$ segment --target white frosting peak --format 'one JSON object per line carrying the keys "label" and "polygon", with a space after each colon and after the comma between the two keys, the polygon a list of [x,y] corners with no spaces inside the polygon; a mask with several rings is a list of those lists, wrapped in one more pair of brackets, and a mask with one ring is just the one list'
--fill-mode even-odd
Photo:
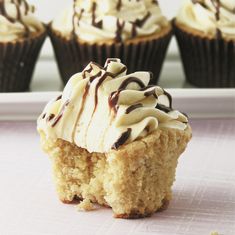
{"label": "white frosting peak", "polygon": [[171,98],[169,94],[161,88],[157,86],[147,86],[152,76],[150,72],[137,72],[127,75],[127,67],[121,63],[119,59],[108,59],[104,67],[102,67],[92,62],[85,68],[83,72],[76,74],[69,80],[63,92],[62,96],[49,102],[38,119],[38,131],[45,133],[48,138],[60,138],[75,144],[80,147],[87,149],[90,152],[108,152],[111,148],[116,149],[123,144],[129,143],[137,139],[145,136],[158,128],[174,128],[183,130],[187,128],[187,117],[178,111],[172,109],[171,104]]}
{"label": "white frosting peak", "polygon": [[39,31],[43,31],[44,29],[43,24],[34,17],[33,14],[34,10],[35,10],[33,6],[29,5],[25,0],[1,0],[0,3],[0,42],[5,42],[12,41],[26,37],[32,33]]}
{"label": "white frosting peak", "polygon": [[105,0],[101,1],[87,0],[75,0],[73,6],[66,10],[52,22],[52,27],[66,37],[70,37],[73,31],[82,41],[95,42],[105,40],[117,40],[115,41],[126,40],[138,36],[144,36],[153,34],[159,32],[164,27],[168,26],[169,24],[165,17],[163,16],[157,3],[151,0]]}
{"label": "white frosting peak", "polygon": [[215,36],[219,33],[223,36],[231,38],[235,38],[235,0],[185,0],[185,1],[177,17],[177,22],[204,33],[210,36]]}

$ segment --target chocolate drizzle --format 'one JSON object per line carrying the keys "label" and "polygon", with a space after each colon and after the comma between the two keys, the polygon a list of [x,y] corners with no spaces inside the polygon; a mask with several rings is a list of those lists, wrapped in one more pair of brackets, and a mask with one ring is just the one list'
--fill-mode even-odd
{"label": "chocolate drizzle", "polygon": [[[210,0],[212,4],[215,8],[215,17],[216,21],[219,21],[220,19],[220,12],[221,4],[220,0]],[[207,5],[205,3],[201,2],[198,0],[191,0],[193,4],[200,4],[203,8],[208,9],[209,9]],[[220,29],[218,27],[216,30],[216,37],[217,39],[221,39],[222,37],[222,33]]]}
{"label": "chocolate drizzle", "polygon": [[97,3],[95,2],[93,2],[92,7],[92,24],[93,26],[98,28],[102,28],[103,24],[103,21],[101,20],[98,22],[96,22],[96,15]]}
{"label": "chocolate drizzle", "polygon": [[119,11],[120,11],[120,10],[122,6],[122,0],[118,0],[116,7],[116,10]]}
{"label": "chocolate drizzle", "polygon": [[125,22],[124,20],[121,24],[119,19],[118,18],[117,21],[116,25],[117,27],[115,39],[116,42],[121,42],[122,40],[122,36],[121,35],[125,26]]}
{"label": "chocolate drizzle", "polygon": [[120,71],[114,74],[115,77],[119,76],[121,74],[126,71],[127,71],[127,67],[125,65]]}
{"label": "chocolate drizzle", "polygon": [[142,90],[145,86],[145,84],[139,79],[135,77],[129,77],[123,81],[119,87],[117,91],[112,92],[109,97],[108,101],[110,108],[114,110],[116,113],[118,108],[117,106],[117,104],[119,97],[120,93],[127,88],[127,86],[131,83],[137,83],[140,87]]}
{"label": "chocolate drizzle", "polygon": [[54,121],[51,126],[54,127],[55,127],[62,117],[65,111],[65,109],[68,105],[70,102],[68,99],[63,105],[59,113],[56,117]]}
{"label": "chocolate drizzle", "polygon": [[112,149],[115,149],[116,150],[127,141],[131,134],[132,129],[130,128],[128,128],[127,131],[123,132],[116,142],[113,144]]}
{"label": "chocolate drizzle", "polygon": [[119,96],[121,92],[121,90],[117,90],[119,91],[115,91],[111,93],[108,100],[109,106],[110,108],[114,110],[115,114],[116,113],[118,109],[117,104],[119,97]]}
{"label": "chocolate drizzle", "polygon": [[73,0],[73,10],[72,25],[73,25],[72,34],[73,37],[76,37],[75,29],[75,25],[76,11],[76,0]]}
{"label": "chocolate drizzle", "polygon": [[95,89],[95,104],[92,116],[93,116],[94,113],[97,107],[98,103],[98,90],[101,85],[105,80],[109,75],[110,77],[110,73],[106,72],[101,76],[101,77],[97,83]]}
{"label": "chocolate drizzle", "polygon": [[61,95],[57,97],[56,100],[57,101],[61,99],[62,97],[62,95]]}
{"label": "chocolate drizzle", "polygon": [[[47,121],[51,121],[55,116],[54,114],[50,114],[47,119]],[[45,119],[45,116],[44,117]]]}
{"label": "chocolate drizzle", "polygon": [[5,0],[0,0],[0,15],[4,16],[9,22],[14,23],[19,22],[25,28],[25,32],[24,36],[26,37],[28,36],[30,31],[29,32],[29,27],[24,23],[20,9],[22,5],[23,3],[24,5],[24,14],[27,15],[29,13],[30,9],[29,4],[24,0],[11,0],[10,3],[14,4],[16,9],[16,18],[11,17],[7,12],[6,9],[5,4]]}
{"label": "chocolate drizzle", "polygon": [[92,70],[92,66],[90,64],[90,68],[87,69],[82,72],[82,76],[84,80],[86,77],[86,73],[90,73]]}
{"label": "chocolate drizzle", "polygon": [[158,97],[156,93],[155,88],[151,89],[153,90],[147,91],[144,93],[145,97],[154,96],[157,100]]}
{"label": "chocolate drizzle", "polygon": [[133,38],[137,36],[137,28],[135,24],[136,23],[132,23],[131,37]]}
{"label": "chocolate drizzle", "polygon": [[163,89],[164,95],[166,95],[168,98],[169,102],[169,106],[172,110],[172,97],[169,93],[164,90]]}
{"label": "chocolate drizzle", "polygon": [[145,85],[139,78],[135,77],[128,77],[127,79],[122,82],[118,90],[122,90],[126,89],[129,84],[131,83],[135,83],[139,85],[141,87],[139,88],[144,88],[145,86]]}
{"label": "chocolate drizzle", "polygon": [[104,69],[107,70],[108,66],[111,62],[118,62],[118,60],[114,58],[108,58],[105,63]]}
{"label": "chocolate drizzle", "polygon": [[142,27],[151,15],[151,13],[149,12],[142,18],[144,19],[137,19],[134,23],[136,26],[141,27]]}
{"label": "chocolate drizzle", "polygon": [[[216,21],[219,21],[220,19],[220,9],[221,5],[220,0],[211,0],[213,5],[214,5],[214,6],[216,10],[215,15]],[[219,39],[223,38],[222,37],[222,33],[220,29],[218,27],[216,30],[216,37]]]}
{"label": "chocolate drizzle", "polygon": [[164,106],[166,105],[160,104],[158,103],[156,106],[156,108],[166,113],[168,113],[172,111],[174,110],[170,107]]}
{"label": "chocolate drizzle", "polygon": [[130,106],[126,109],[125,113],[128,114],[135,110],[136,109],[143,107],[143,104],[139,103],[137,104],[135,104]]}

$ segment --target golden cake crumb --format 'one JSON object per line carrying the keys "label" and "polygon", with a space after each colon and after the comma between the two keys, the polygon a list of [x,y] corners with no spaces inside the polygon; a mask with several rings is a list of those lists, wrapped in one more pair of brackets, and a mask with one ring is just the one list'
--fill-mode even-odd
{"label": "golden cake crumb", "polygon": [[87,199],[85,199],[82,201],[76,206],[79,211],[90,211],[95,209],[94,205],[90,200],[86,198]]}
{"label": "golden cake crumb", "polygon": [[213,231],[213,233],[212,231],[210,235],[218,235],[220,234],[216,231]]}

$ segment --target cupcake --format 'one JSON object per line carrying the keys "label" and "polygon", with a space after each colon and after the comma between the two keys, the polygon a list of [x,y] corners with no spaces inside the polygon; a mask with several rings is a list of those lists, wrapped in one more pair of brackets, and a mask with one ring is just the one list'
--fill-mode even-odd
{"label": "cupcake", "polygon": [[155,84],[158,79],[166,52],[172,33],[172,26],[162,14],[157,1],[151,0],[87,0],[75,0],[72,6],[50,24],[50,36],[54,49],[60,73],[65,84],[74,73],[80,72],[91,60],[100,64],[104,64],[107,58],[119,58],[128,66],[129,72],[133,72],[137,70],[144,70],[151,71],[154,75],[154,79],[150,82]]}
{"label": "cupcake", "polygon": [[235,87],[235,6],[235,1],[227,0],[187,0],[183,5],[179,12],[179,13],[174,22],[174,27],[181,55],[187,81],[198,87]]}
{"label": "cupcake", "polygon": [[62,95],[50,101],[38,119],[37,126],[43,150],[49,155],[52,161],[55,183],[60,200],[66,204],[76,199],[80,200],[79,209],[92,209],[92,202],[97,204],[112,208],[116,218],[136,218],[148,216],[159,210],[166,208],[172,195],[171,188],[175,178],[175,174],[178,158],[185,149],[191,137],[191,129],[186,115],[172,108],[172,98],[165,90],[157,86],[148,85],[152,77],[152,72],[135,72],[127,75],[127,67],[117,59],[108,59],[104,67],[92,62],[80,73],[73,75],[64,89]]}
{"label": "cupcake", "polygon": [[46,30],[42,23],[36,19],[33,15],[35,8],[27,3],[25,0],[18,0],[14,1],[8,0],[1,0],[0,3],[0,92],[16,92],[28,90],[35,64],[46,35]]}

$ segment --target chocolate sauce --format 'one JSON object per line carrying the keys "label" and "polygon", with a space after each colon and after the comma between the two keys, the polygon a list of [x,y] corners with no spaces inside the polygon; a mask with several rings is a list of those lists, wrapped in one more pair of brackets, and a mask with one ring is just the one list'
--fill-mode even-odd
{"label": "chocolate sauce", "polygon": [[[51,121],[55,116],[54,114],[50,114],[47,119],[47,121]],[[44,116],[44,118],[45,118],[45,117]]]}
{"label": "chocolate sauce", "polygon": [[98,90],[101,85],[105,80],[109,75],[110,77],[110,73],[106,72],[101,76],[101,77],[97,83],[95,89],[95,104],[92,116],[93,116],[94,113],[97,107],[98,103]]}
{"label": "chocolate sauce", "polygon": [[197,0],[191,0],[193,4],[200,4],[203,8],[208,9],[207,5],[204,3]]}
{"label": "chocolate sauce", "polygon": [[119,98],[119,94],[121,93],[121,90],[117,91],[115,91],[110,94],[108,101],[110,108],[114,110],[115,112],[116,113],[118,109],[117,107],[117,103]]}
{"label": "chocolate sauce", "polygon": [[172,110],[172,97],[169,93],[164,90],[163,89],[164,95],[166,95],[168,98],[169,102],[169,106]]}
{"label": "chocolate sauce", "polygon": [[86,73],[90,73],[92,70],[92,66],[90,64],[90,68],[87,69],[82,72],[82,76],[84,80],[86,77]]}
{"label": "chocolate sauce", "polygon": [[154,96],[157,100],[158,97],[156,93],[155,88],[151,90],[144,93],[145,97]]}
{"label": "chocolate sauce", "polygon": [[120,11],[120,10],[122,6],[122,0],[118,0],[116,7],[116,10],[119,11]]}
{"label": "chocolate sauce", "polygon": [[45,112],[42,116],[42,120],[43,119],[46,117],[46,113]]}
{"label": "chocolate sauce", "polygon": [[[212,5],[215,7],[215,17],[216,21],[219,21],[220,19],[220,12],[221,4],[220,0],[211,0]],[[197,4],[197,3],[199,4],[206,9],[209,9],[207,5],[205,3],[201,2],[198,0],[191,0],[193,4]],[[222,33],[220,29],[218,27],[216,30],[216,37],[217,39],[221,39],[222,37]]]}
{"label": "chocolate sauce", "polygon": [[61,95],[57,97],[56,100],[57,101],[61,99],[62,97],[62,95]]}
{"label": "chocolate sauce", "polygon": [[75,37],[76,37],[75,29],[75,25],[76,11],[76,0],[73,0],[73,10],[72,25],[73,27],[72,32],[72,36]]}
{"label": "chocolate sauce", "polygon": [[158,104],[157,103],[156,108],[166,113],[168,113],[173,110],[171,107],[168,107],[162,104]]}
{"label": "chocolate sauce", "polygon": [[143,104],[139,103],[137,104],[135,104],[130,106],[126,109],[125,113],[128,114],[135,110],[136,109],[143,107]]}
{"label": "chocolate sauce", "polygon": [[98,22],[96,22],[96,15],[97,3],[95,2],[93,2],[92,9],[92,24],[93,26],[101,29],[103,26],[103,21],[101,20]]}
{"label": "chocolate sauce", "polygon": [[137,36],[137,28],[135,24],[136,23],[132,23],[131,37],[133,38]]}
{"label": "chocolate sauce", "polygon": [[121,42],[122,40],[121,34],[122,34],[125,24],[125,22],[124,20],[121,24],[118,18],[117,21],[116,25],[117,27],[115,39],[116,42]]}
{"label": "chocolate sauce", "polygon": [[21,5],[24,4],[25,14],[26,15],[27,15],[30,9],[29,5],[28,4],[25,0],[11,0],[11,4],[12,2],[15,6],[16,10],[16,18],[14,18],[8,15],[8,13],[6,11],[5,4],[5,0],[1,0],[0,3],[0,15],[3,15],[9,22],[14,23],[19,22],[25,29],[25,35],[23,36],[27,37],[28,36],[30,31],[29,30],[28,26],[23,22],[22,16],[20,10]]}
{"label": "chocolate sauce", "polygon": [[124,67],[118,72],[114,74],[114,77],[116,77],[123,73],[123,72],[127,71],[127,67],[126,66]]}
{"label": "chocolate sauce", "polygon": [[151,13],[149,12],[142,18],[144,19],[137,19],[134,23],[136,26],[141,27],[144,25],[147,20],[151,15]]}
{"label": "chocolate sauce", "polygon": [[215,17],[216,17],[216,21],[219,21],[220,19],[220,9],[221,5],[220,0],[211,0],[211,1],[214,6],[216,10]]}
{"label": "chocolate sauce", "polygon": [[158,0],[152,0],[152,4],[154,4],[159,5]]}
{"label": "chocolate sauce", "polygon": [[130,128],[128,128],[126,132],[122,133],[122,134],[117,141],[113,144],[112,149],[115,149],[116,150],[127,141],[131,134],[132,129]]}
{"label": "chocolate sauce", "polygon": [[121,91],[125,90],[129,84],[133,82],[138,84],[142,90],[145,86],[144,83],[139,79],[135,77],[128,77],[127,79],[122,82],[117,91],[112,92],[109,97],[108,102],[111,109],[114,109],[115,112],[117,112],[117,104]]}
{"label": "chocolate sauce", "polygon": [[80,14],[78,18],[78,25],[79,23],[79,22],[81,19],[84,12],[84,9],[81,9]]}
{"label": "chocolate sauce", "polygon": [[64,113],[65,109],[68,105],[70,101],[68,100],[67,100],[62,107],[60,112],[56,117],[54,121],[51,126],[54,127],[55,127],[62,117]]}
{"label": "chocolate sauce", "polygon": [[108,65],[112,62],[118,62],[118,60],[114,58],[108,58],[105,63],[104,70],[107,70]]}
{"label": "chocolate sauce", "polygon": [[222,39],[222,34],[221,30],[217,28],[216,31],[216,37],[218,40]]}
{"label": "chocolate sauce", "polygon": [[133,77],[129,77],[123,81],[119,87],[118,91],[119,90],[123,90],[126,89],[129,84],[131,83],[135,83],[139,85],[141,87],[139,88],[144,88],[145,86],[145,85],[139,78]]}
{"label": "chocolate sauce", "polygon": [[[220,9],[221,5],[220,0],[211,0],[213,5],[214,5],[214,6],[216,10],[215,16],[217,22],[218,21],[220,20]],[[217,39],[221,39],[222,37],[222,33],[220,29],[218,27],[216,30],[216,37]]]}

